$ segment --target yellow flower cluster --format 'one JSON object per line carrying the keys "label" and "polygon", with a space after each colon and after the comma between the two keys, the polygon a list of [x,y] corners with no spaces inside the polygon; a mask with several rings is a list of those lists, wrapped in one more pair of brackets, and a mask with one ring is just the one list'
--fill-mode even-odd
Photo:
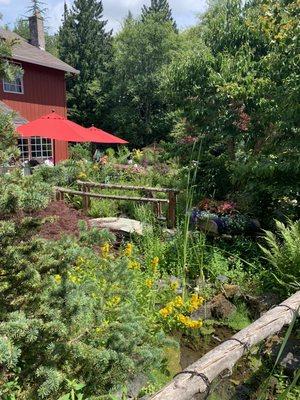
{"label": "yellow flower cluster", "polygon": [[57,275],[54,276],[55,282],[58,284],[60,284],[62,280],[61,276],[57,274]]}
{"label": "yellow flower cluster", "polygon": [[110,250],[110,244],[107,242],[105,242],[100,248],[102,257],[105,258],[107,258],[109,254]]}
{"label": "yellow flower cluster", "polygon": [[139,262],[137,261],[129,261],[128,266],[129,269],[136,270],[140,270],[141,266]]}
{"label": "yellow flower cluster", "polygon": [[179,283],[176,281],[172,281],[174,282],[171,282],[170,286],[173,291],[177,291],[177,290],[179,287]]}
{"label": "yellow flower cluster", "polygon": [[86,179],[87,177],[86,173],[82,172],[79,173],[77,178],[80,179]]}
{"label": "yellow flower cluster", "polygon": [[191,297],[189,304],[189,311],[192,312],[200,308],[203,303],[205,299],[197,294],[193,294]]}
{"label": "yellow flower cluster", "polygon": [[169,303],[166,307],[162,308],[159,312],[162,317],[165,318],[166,318],[172,314],[174,309],[173,305]]}
{"label": "yellow flower cluster", "polygon": [[201,328],[202,324],[202,322],[200,319],[199,321],[191,319],[191,318],[186,316],[182,314],[179,314],[177,317],[178,322],[179,322],[186,327],[190,329],[197,329]]}
{"label": "yellow flower cluster", "polygon": [[183,307],[184,304],[183,299],[181,296],[176,296],[175,301],[174,299],[173,304],[176,308],[180,308]]}
{"label": "yellow flower cluster", "polygon": [[69,274],[69,279],[72,283],[77,284],[81,283],[81,279],[75,275],[74,275],[70,273]]}
{"label": "yellow flower cluster", "polygon": [[107,303],[107,306],[110,308],[114,308],[118,306],[120,304],[121,300],[122,299],[118,296],[116,296],[112,297]]}
{"label": "yellow flower cluster", "polygon": [[159,259],[158,257],[154,257],[152,261],[151,262],[151,266],[154,271],[155,272],[156,272],[159,264]]}
{"label": "yellow flower cluster", "polygon": [[131,243],[127,243],[124,249],[124,256],[129,257],[131,257],[133,250],[133,244]]}
{"label": "yellow flower cluster", "polygon": [[148,278],[148,279],[145,280],[145,285],[150,289],[152,288],[154,283],[153,279]]}
{"label": "yellow flower cluster", "polygon": [[169,302],[166,306],[159,311],[160,315],[164,318],[166,318],[173,313],[174,309],[183,307],[184,303],[182,298],[181,296],[177,296],[174,300],[174,301]]}

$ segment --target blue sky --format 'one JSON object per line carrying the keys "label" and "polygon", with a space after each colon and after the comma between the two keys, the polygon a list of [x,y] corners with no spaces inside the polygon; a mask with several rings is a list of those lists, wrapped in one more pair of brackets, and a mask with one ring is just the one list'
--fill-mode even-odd
{"label": "blue sky", "polygon": [[[104,10],[104,15],[108,22],[108,27],[112,28],[116,31],[119,30],[123,19],[127,14],[130,9],[134,15],[138,15],[143,4],[149,4],[151,0],[103,0]],[[198,14],[204,11],[206,3],[206,0],[168,0],[173,10],[173,14],[180,28],[185,28],[192,25],[196,22]],[[0,12],[3,16],[3,22],[8,24],[11,28],[16,19],[22,17],[26,14],[26,9],[30,3],[30,0],[0,0]],[[52,32],[56,31],[60,24],[63,8],[64,0],[43,0],[47,4],[48,12],[48,17],[47,24]],[[67,0],[68,5],[72,3],[72,0]]]}

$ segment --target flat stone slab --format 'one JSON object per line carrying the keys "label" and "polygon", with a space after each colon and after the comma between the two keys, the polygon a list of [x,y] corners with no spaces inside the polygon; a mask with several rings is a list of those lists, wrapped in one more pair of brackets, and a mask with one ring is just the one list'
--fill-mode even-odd
{"label": "flat stone slab", "polygon": [[89,222],[92,227],[97,227],[110,230],[116,232],[120,232],[130,234],[134,233],[139,235],[143,235],[143,230],[145,226],[139,221],[131,219],[125,218],[110,217],[106,218],[101,218],[91,219]]}

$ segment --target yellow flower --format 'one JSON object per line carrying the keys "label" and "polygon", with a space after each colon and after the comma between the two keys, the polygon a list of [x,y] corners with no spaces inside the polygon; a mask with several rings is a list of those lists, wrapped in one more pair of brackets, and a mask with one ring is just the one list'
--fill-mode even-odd
{"label": "yellow flower", "polygon": [[124,249],[124,254],[126,257],[130,257],[132,255],[133,249],[133,244],[131,243],[127,243]]}
{"label": "yellow flower", "polygon": [[163,318],[167,318],[171,313],[172,315],[173,310],[173,306],[169,304],[170,305],[168,305],[160,310],[159,312],[160,314]]}
{"label": "yellow flower", "polygon": [[174,301],[174,303],[173,301],[175,307],[180,308],[184,305],[184,304],[183,300],[181,296],[177,296]]}
{"label": "yellow flower", "polygon": [[94,164],[93,168],[95,171],[99,170],[99,166],[96,164]]}
{"label": "yellow flower", "polygon": [[177,290],[179,287],[179,283],[176,281],[172,281],[174,282],[171,282],[170,286],[172,290],[177,291]]}
{"label": "yellow flower", "polygon": [[112,297],[107,303],[107,306],[110,308],[114,308],[118,306],[120,304],[121,300],[122,299],[118,296],[116,296]]}
{"label": "yellow flower", "polygon": [[109,254],[110,248],[110,244],[107,242],[106,242],[101,246],[100,251],[101,249],[101,254],[103,258],[107,258]]}
{"label": "yellow flower", "polygon": [[78,176],[78,179],[86,179],[87,177],[87,176],[84,172],[80,172]]}
{"label": "yellow flower", "polygon": [[153,287],[154,281],[151,279],[149,278],[145,280],[145,285],[150,289]]}
{"label": "yellow flower", "polygon": [[159,263],[159,259],[158,257],[154,257],[152,261],[151,260],[151,265],[154,271],[156,271]]}
{"label": "yellow flower", "polygon": [[58,284],[60,284],[62,280],[61,276],[57,274],[57,275],[54,276],[55,282]]}
{"label": "yellow flower", "polygon": [[204,298],[200,296],[197,294],[193,294],[191,297],[189,304],[189,311],[191,312],[197,310],[203,304]]}
{"label": "yellow flower", "polygon": [[194,320],[189,317],[182,315],[184,314],[179,314],[177,317],[178,322],[179,322],[187,328],[192,329],[199,329],[202,325],[202,321],[200,320]]}
{"label": "yellow flower", "polygon": [[75,275],[69,274],[69,279],[72,283],[76,284],[81,282],[81,280],[77,277]]}
{"label": "yellow flower", "polygon": [[140,270],[141,266],[139,262],[135,261],[129,261],[128,268],[134,270]]}

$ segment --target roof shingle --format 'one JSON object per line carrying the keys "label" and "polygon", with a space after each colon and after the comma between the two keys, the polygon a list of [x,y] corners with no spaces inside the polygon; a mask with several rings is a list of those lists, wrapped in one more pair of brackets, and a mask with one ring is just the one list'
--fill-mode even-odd
{"label": "roof shingle", "polygon": [[13,32],[0,28],[0,38],[7,40],[17,40],[17,43],[13,47],[13,58],[14,60],[26,62],[68,72],[76,74],[80,72],[64,62],[53,56],[53,55],[30,44],[24,39],[20,36]]}

